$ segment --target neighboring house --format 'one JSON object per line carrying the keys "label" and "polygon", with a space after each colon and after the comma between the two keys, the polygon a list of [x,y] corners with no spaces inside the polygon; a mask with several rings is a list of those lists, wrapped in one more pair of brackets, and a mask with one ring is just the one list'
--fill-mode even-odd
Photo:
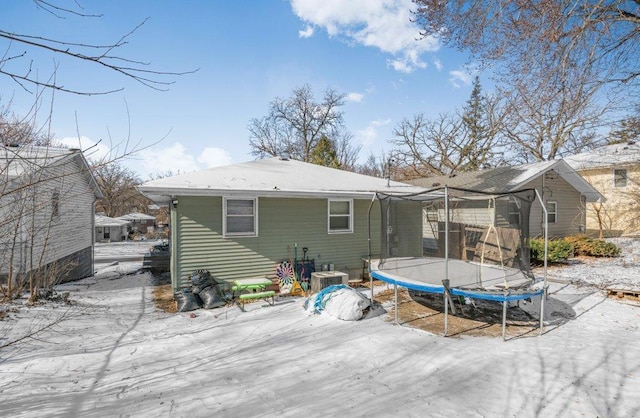
{"label": "neighboring house", "polygon": [[127,240],[128,228],[130,226],[130,222],[120,219],[116,219],[103,215],[95,214],[95,238],[96,242],[117,242]]}
{"label": "neighboring house", "polygon": [[[318,270],[321,264],[333,264],[335,269],[347,273],[352,277],[359,277],[363,272],[363,258],[369,254],[369,210],[376,191],[399,192],[414,192],[422,190],[405,184],[368,176],[288,159],[271,158],[204,170],[151,181],[137,187],[141,192],[157,203],[171,205],[171,275],[174,288],[187,287],[193,270],[208,269],[213,276],[227,280],[262,276],[274,277],[276,268],[282,260],[301,260],[306,253],[307,258],[314,260]],[[373,205],[372,240],[373,254],[379,253],[381,225],[378,205]],[[417,202],[412,213],[406,215],[405,228],[419,230],[421,221],[421,205]],[[421,255],[420,243],[418,239],[417,255]]]}
{"label": "neighboring house", "polygon": [[587,229],[591,233],[603,236],[608,235],[612,236],[640,234],[640,143],[621,143],[602,147],[566,158],[567,163],[577,171],[605,197],[607,201],[591,203],[587,207]]}
{"label": "neighboring house", "polygon": [[[415,185],[430,189],[447,186],[481,191],[498,194],[529,189],[536,189],[545,204],[548,212],[548,221],[549,237],[562,237],[585,232],[585,207],[588,202],[598,201],[602,196],[563,160],[554,160],[511,167],[504,167],[444,176],[416,179],[407,182]],[[515,201],[492,208],[472,208],[470,203],[467,208],[468,212],[474,210],[483,214],[485,223],[503,224],[507,227],[510,222],[521,223],[521,219],[516,219],[509,214],[518,212],[511,208]],[[537,199],[532,202],[528,228],[530,237],[542,236],[544,232],[544,217],[541,203]],[[428,207],[425,207],[425,223],[429,218]]]}
{"label": "neighboring house", "polygon": [[46,271],[41,278],[52,279],[48,283],[72,280],[93,275],[94,215],[95,201],[103,196],[80,150],[31,146],[0,146],[0,274],[5,277],[9,276],[15,281],[27,276],[29,272]]}
{"label": "neighboring house", "polygon": [[128,231],[130,233],[136,233],[145,234],[155,232],[155,224],[156,220],[155,216],[149,215],[142,213],[137,212],[133,212],[116,218],[114,218],[128,222],[129,222]]}

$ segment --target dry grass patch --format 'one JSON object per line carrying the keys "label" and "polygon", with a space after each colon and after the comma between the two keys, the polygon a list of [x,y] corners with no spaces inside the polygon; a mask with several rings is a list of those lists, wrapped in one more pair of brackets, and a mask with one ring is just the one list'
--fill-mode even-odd
{"label": "dry grass patch", "polygon": [[[457,315],[453,315],[449,309],[448,322],[448,337],[473,336],[479,336],[502,337],[502,304],[497,302],[475,301],[476,306],[468,305],[463,306],[456,301]],[[420,329],[441,336],[444,332],[444,303],[442,295],[434,294],[419,294],[412,292],[411,296],[406,288],[398,288],[398,322],[402,325]],[[533,318],[518,307],[508,309],[506,333],[508,338],[529,334],[536,335],[539,323],[537,318]],[[392,288],[381,292],[375,298],[377,303],[394,302],[394,292]],[[387,315],[387,321],[395,321],[395,307],[392,306]]]}
{"label": "dry grass patch", "polygon": [[155,286],[152,292],[153,300],[157,308],[165,312],[172,313],[177,312],[177,304],[174,298],[173,288],[172,288],[171,284],[164,284]]}

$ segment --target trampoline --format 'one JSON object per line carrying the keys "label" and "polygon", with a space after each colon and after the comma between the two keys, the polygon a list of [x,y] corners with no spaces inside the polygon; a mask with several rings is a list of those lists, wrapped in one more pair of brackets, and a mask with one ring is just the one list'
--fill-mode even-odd
{"label": "trampoline", "polygon": [[[369,225],[370,255],[372,251],[372,209],[375,202],[379,202],[381,224],[379,257],[369,256],[369,274],[371,282],[375,279],[393,285],[395,290],[395,319],[398,324],[398,287],[429,293],[442,294],[444,298],[444,335],[447,336],[449,304],[455,314],[452,296],[493,301],[503,304],[502,335],[506,340],[506,315],[509,302],[540,297],[540,331],[542,331],[546,285],[546,261],[544,281],[536,281],[529,268],[528,223],[519,220],[528,220],[532,201],[540,197],[534,189],[498,195],[469,190],[444,187],[418,194],[404,195],[376,194],[369,209]],[[414,221],[416,211],[421,213],[421,222]],[[373,303],[373,283],[371,283],[371,299]]]}

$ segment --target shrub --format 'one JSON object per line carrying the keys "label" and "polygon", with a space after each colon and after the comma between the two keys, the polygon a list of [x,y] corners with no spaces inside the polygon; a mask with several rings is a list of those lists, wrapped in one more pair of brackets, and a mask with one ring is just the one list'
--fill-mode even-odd
{"label": "shrub", "polygon": [[600,239],[594,239],[584,235],[577,235],[569,237],[565,239],[574,246],[574,255],[601,257],[614,257],[620,255],[620,248],[614,244]]}
{"label": "shrub", "polygon": [[[555,263],[563,262],[574,255],[574,249],[571,243],[564,239],[548,240],[548,262]],[[544,263],[544,238],[536,238],[530,240],[530,258],[532,263]]]}
{"label": "shrub", "polygon": [[[552,263],[557,263],[565,261],[569,258],[575,256],[610,257],[614,257],[620,255],[620,248],[614,244],[603,240],[590,238],[585,235],[577,235],[560,239],[556,239],[548,241],[548,261]],[[530,240],[530,245],[531,263],[543,263],[544,259],[544,238],[535,238]]]}

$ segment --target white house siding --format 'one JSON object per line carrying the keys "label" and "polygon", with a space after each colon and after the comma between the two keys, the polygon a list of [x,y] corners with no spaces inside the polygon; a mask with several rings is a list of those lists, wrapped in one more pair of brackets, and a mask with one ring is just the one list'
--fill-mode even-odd
{"label": "white house siding", "polygon": [[[62,280],[70,280],[88,276],[92,273],[93,209],[96,194],[89,184],[86,173],[81,172],[82,166],[76,157],[67,157],[62,162],[20,177],[23,187],[19,200],[15,199],[16,193],[5,194],[4,202],[10,201],[13,216],[9,228],[17,226],[18,234],[15,244],[5,241],[5,245],[15,245],[13,264],[16,271],[25,272],[44,267],[56,261],[60,264],[74,263],[75,267]],[[52,216],[52,199],[54,192],[58,192],[58,216]],[[4,274],[8,271],[8,255],[4,254],[2,262]]]}
{"label": "white house siding", "polygon": [[[172,257],[172,281],[174,288],[187,287],[192,272],[197,269],[207,269],[216,277],[227,280],[262,276],[275,277],[276,266],[283,260],[294,260],[297,242],[297,258],[302,260],[304,247],[308,248],[307,257],[315,260],[316,269],[320,269],[321,264],[334,264],[335,269],[349,273],[350,277],[362,275],[363,257],[368,254],[368,225],[367,218],[370,200],[354,200],[354,233],[327,234],[327,199],[311,198],[306,199],[258,198],[258,237],[222,237],[222,197],[176,197],[178,204],[172,211],[174,226],[172,239],[176,240]],[[375,204],[372,225],[373,254],[379,253],[380,223],[377,204]]]}

